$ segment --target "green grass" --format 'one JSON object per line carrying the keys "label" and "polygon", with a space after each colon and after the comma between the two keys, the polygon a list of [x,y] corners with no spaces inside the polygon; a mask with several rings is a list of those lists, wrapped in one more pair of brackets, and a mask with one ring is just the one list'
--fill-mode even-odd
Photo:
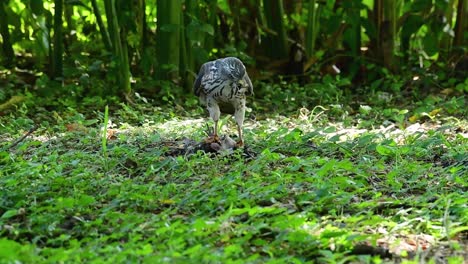
{"label": "green grass", "polygon": [[[291,111],[280,113],[259,112],[258,101],[253,104],[257,120],[247,119],[245,129],[246,144],[253,156],[246,156],[240,149],[231,155],[211,155],[200,152],[190,155],[170,156],[171,149],[180,148],[184,137],[202,141],[205,121],[200,107],[189,113],[176,106],[153,108],[143,104],[134,106],[121,105],[95,111],[69,107],[54,113],[25,105],[0,118],[0,263],[114,262],[179,263],[300,263],[304,262],[343,263],[350,261],[365,263],[380,263],[381,256],[357,255],[356,245],[389,248],[393,258],[417,263],[423,259],[433,261],[438,255],[450,263],[461,263],[466,256],[468,212],[467,183],[467,120],[462,118],[465,98],[454,98],[419,102],[412,106],[376,105],[369,107],[329,105],[308,109],[290,105]],[[35,124],[39,124],[37,130],[16,145],[9,147]],[[222,130],[235,135],[235,125],[230,119]],[[407,121],[412,117],[417,120],[415,124]],[[431,111],[439,108],[444,110],[437,113]]]}

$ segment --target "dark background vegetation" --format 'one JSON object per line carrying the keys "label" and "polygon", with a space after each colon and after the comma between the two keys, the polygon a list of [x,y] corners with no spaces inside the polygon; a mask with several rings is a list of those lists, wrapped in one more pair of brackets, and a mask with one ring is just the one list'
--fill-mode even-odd
{"label": "dark background vegetation", "polygon": [[174,100],[182,104],[186,100],[200,65],[209,60],[226,56],[238,56],[247,65],[251,78],[256,82],[257,98],[276,96],[257,82],[298,82],[301,87],[296,93],[307,95],[311,105],[318,103],[313,83],[337,81],[340,91],[349,94],[367,94],[377,91],[386,91],[421,95],[446,89],[460,93],[466,92],[468,12],[467,1],[447,0],[371,0],[348,1],[334,0],[284,1],[239,0],[235,1],[195,0],[157,1],[135,0],[131,1],[117,0],[60,0],[52,1],[2,0],[0,5],[1,53],[1,80],[0,101],[4,102],[15,95],[23,95],[27,92],[50,98],[67,96],[76,99],[94,96],[108,97],[117,96],[131,102],[135,92],[159,100],[160,105]]}
{"label": "dark background vegetation", "polygon": [[[395,263],[462,263],[468,259],[468,160],[467,79],[468,1],[464,0],[53,0],[0,0],[0,263],[165,263]],[[193,145],[203,141],[207,117],[192,91],[192,84],[202,62],[226,56],[237,56],[243,61],[254,84],[255,95],[247,99],[248,110],[244,127],[246,148],[216,155],[194,150]],[[230,132],[230,116],[222,115],[221,132]]]}

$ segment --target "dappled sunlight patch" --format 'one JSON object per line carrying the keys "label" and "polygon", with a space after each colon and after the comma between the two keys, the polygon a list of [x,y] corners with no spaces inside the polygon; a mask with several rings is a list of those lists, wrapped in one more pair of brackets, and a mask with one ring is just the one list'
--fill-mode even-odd
{"label": "dappled sunlight patch", "polygon": [[174,134],[178,136],[182,135],[186,134],[185,135],[193,133],[199,129],[203,127],[203,126],[207,121],[207,119],[199,118],[197,119],[181,119],[183,120],[176,119],[163,122],[154,126],[155,129],[162,132],[162,134]]}
{"label": "dappled sunlight patch", "polygon": [[322,245],[331,251],[337,252],[345,250],[352,255],[377,255],[385,259],[395,259],[430,258],[434,256],[441,258],[445,258],[449,256],[463,256],[468,245],[462,240],[445,242],[432,235],[421,233],[411,235],[411,231],[397,231],[392,228],[387,229],[381,226],[376,228],[365,227],[366,232],[362,233],[345,229],[343,223],[333,226],[333,222],[324,218],[317,222],[302,221],[304,222],[298,227],[303,230],[323,243]]}
{"label": "dappled sunlight patch", "polygon": [[[42,126],[7,151],[0,151],[0,188],[7,201],[0,205],[0,233],[12,241],[22,240],[29,244],[36,239],[44,242],[37,248],[58,247],[70,239],[81,248],[99,248],[110,241],[134,248],[142,254],[158,254],[170,261],[176,256],[187,258],[203,252],[212,256],[255,256],[259,262],[291,254],[304,261],[329,258],[359,260],[363,255],[382,260],[440,256],[444,259],[461,256],[454,241],[464,248],[466,199],[462,196],[465,184],[463,158],[466,129],[462,123],[429,121],[403,126],[394,122],[380,122],[365,126],[337,118],[318,107],[313,114],[303,109],[290,115],[271,116],[257,120],[248,119],[245,123],[245,148],[216,153],[200,146],[213,143],[205,140],[213,123],[207,118],[173,117],[167,118],[133,115],[138,122],[127,122],[119,116],[110,114],[106,122],[98,118],[89,120],[79,115],[50,127]],[[236,129],[234,119],[227,115],[221,124],[223,136]],[[6,135],[13,142],[18,135]],[[451,240],[445,241],[447,231]]]}
{"label": "dappled sunlight patch", "polygon": [[[271,134],[280,131],[285,131],[277,138],[279,139],[285,136],[290,132],[297,130],[302,134],[315,133],[330,141],[337,143],[349,141],[360,137],[364,135],[372,134],[381,136],[380,140],[388,139],[392,139],[399,145],[407,144],[408,137],[427,138],[429,133],[439,132],[449,137],[458,135],[464,138],[468,138],[467,129],[468,124],[447,124],[439,122],[429,122],[415,123],[403,128],[392,122],[385,122],[377,127],[365,128],[358,126],[349,125],[342,122],[327,122],[326,127],[319,123],[315,123],[302,115],[296,117],[292,117],[278,116],[274,118],[269,118],[255,122],[251,121],[246,127],[246,130],[253,130],[259,129],[266,134]],[[301,109],[301,112],[305,111]]]}
{"label": "dappled sunlight patch", "polygon": [[404,257],[408,256],[408,254],[413,255],[420,252],[428,250],[436,244],[436,240],[433,236],[425,234],[419,234],[415,235],[386,235],[383,237],[376,240],[378,246],[384,248],[388,249],[393,254]]}

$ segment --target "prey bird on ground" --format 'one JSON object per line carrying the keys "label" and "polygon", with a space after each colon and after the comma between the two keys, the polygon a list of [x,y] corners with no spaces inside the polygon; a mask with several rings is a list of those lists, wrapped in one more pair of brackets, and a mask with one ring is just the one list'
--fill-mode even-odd
{"label": "prey bird on ground", "polygon": [[253,87],[244,65],[238,58],[232,57],[227,57],[204,63],[201,67],[198,75],[194,83],[194,94],[199,97],[202,104],[206,105],[210,115],[214,122],[214,135],[209,139],[213,141],[219,141],[218,132],[218,122],[221,112],[230,114],[234,114],[238,129],[239,140],[237,143],[238,147],[244,145],[242,129],[245,113],[246,96],[253,95]]}

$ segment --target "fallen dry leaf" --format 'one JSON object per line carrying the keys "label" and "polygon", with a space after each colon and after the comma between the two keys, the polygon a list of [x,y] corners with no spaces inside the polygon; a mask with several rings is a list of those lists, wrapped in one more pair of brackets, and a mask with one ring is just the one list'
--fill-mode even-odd
{"label": "fallen dry leaf", "polygon": [[66,124],[65,126],[67,130],[67,131],[74,132],[87,132],[88,130],[84,125],[77,123],[68,123],[70,124]]}

